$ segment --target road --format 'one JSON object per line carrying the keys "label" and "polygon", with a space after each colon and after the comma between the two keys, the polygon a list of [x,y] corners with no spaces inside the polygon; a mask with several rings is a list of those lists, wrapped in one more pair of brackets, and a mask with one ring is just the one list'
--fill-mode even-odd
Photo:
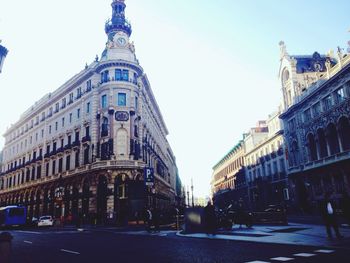
{"label": "road", "polygon": [[123,262],[187,262],[191,263],[212,262],[218,263],[225,262],[336,262],[349,262],[350,254],[350,249],[338,249],[300,246],[234,241],[201,239],[178,237],[174,231],[165,231],[155,234],[149,234],[143,231],[121,232],[111,228],[100,228],[87,230],[80,232],[74,229],[48,229],[18,230],[10,231],[13,236],[13,263],[74,263],[82,262],[86,263]]}

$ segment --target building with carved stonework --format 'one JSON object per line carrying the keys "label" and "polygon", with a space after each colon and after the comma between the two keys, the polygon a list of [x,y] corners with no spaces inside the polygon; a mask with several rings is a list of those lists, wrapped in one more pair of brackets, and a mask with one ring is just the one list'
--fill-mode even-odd
{"label": "building with carved stonework", "polygon": [[[19,120],[5,132],[5,146],[3,150],[3,163],[0,179],[0,205],[21,204],[27,207],[29,218],[48,214],[57,217],[72,215],[102,222],[121,223],[133,218],[136,213],[140,214],[146,205],[157,206],[162,209],[172,206],[182,193],[174,154],[167,140],[168,131],[146,75],[136,58],[134,45],[129,39],[132,32],[130,23],[126,20],[124,11],[126,7],[124,0],[114,0],[112,4],[112,18],[104,25],[108,40],[102,55],[58,89],[44,97],[23,113]],[[144,180],[144,168],[154,168],[154,187],[146,186]]]}
{"label": "building with carved stonework", "polygon": [[311,56],[292,56],[287,53],[285,45],[281,41],[281,63],[279,76],[282,86],[284,101],[284,111],[281,115],[284,125],[284,136],[288,153],[288,171],[291,193],[294,198],[295,208],[308,212],[317,212],[320,200],[324,199],[324,194],[329,191],[333,192],[338,202],[342,197],[342,193],[350,190],[350,58],[350,54],[345,54],[339,49],[337,54],[330,53],[326,56],[322,56],[316,52]]}

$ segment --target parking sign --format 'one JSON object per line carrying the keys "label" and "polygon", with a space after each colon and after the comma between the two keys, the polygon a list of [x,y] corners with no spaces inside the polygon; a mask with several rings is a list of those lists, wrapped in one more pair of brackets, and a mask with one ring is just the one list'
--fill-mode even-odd
{"label": "parking sign", "polygon": [[145,168],[144,171],[144,177],[145,185],[149,186],[153,186],[154,184],[154,169],[152,168]]}

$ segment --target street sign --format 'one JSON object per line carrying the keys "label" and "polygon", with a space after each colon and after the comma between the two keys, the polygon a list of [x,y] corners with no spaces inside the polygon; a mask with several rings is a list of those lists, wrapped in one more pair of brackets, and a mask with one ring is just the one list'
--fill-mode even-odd
{"label": "street sign", "polygon": [[152,168],[145,168],[144,171],[144,177],[145,185],[149,186],[153,186],[154,184],[154,169]]}

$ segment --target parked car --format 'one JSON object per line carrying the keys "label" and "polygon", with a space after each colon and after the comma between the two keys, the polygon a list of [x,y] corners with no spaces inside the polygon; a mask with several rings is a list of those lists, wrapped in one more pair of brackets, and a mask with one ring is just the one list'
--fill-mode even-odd
{"label": "parked car", "polygon": [[41,218],[40,216],[38,223],[38,227],[47,226],[52,226],[54,225],[54,221],[52,217],[53,216],[42,216]]}

